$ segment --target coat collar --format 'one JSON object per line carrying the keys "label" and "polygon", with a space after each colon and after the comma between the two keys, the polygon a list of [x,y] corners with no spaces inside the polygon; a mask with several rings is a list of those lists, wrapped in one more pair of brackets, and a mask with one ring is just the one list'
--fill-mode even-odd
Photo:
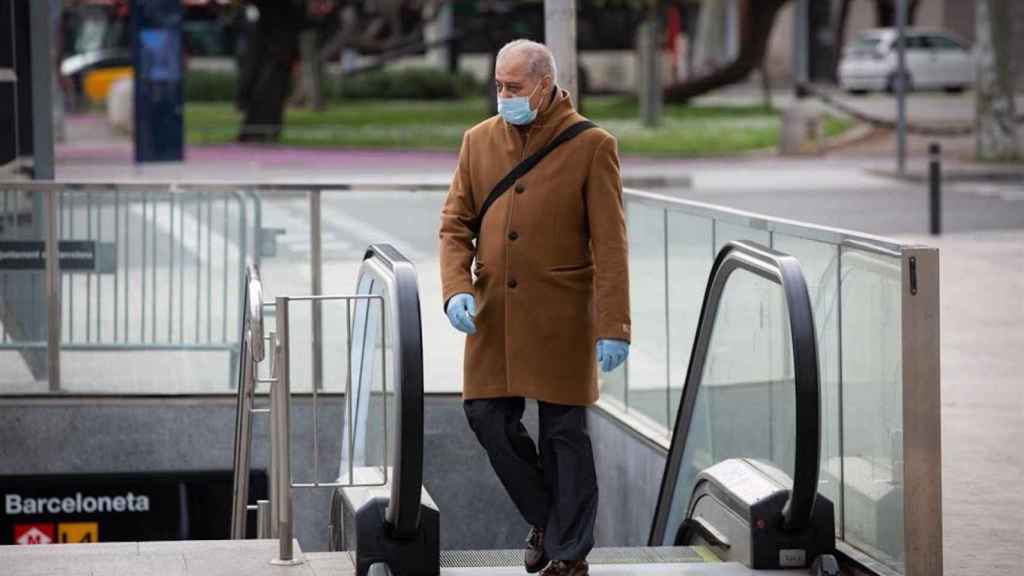
{"label": "coat collar", "polygon": [[[527,140],[526,144],[527,148],[523,153],[524,157],[550,141],[575,113],[570,95],[566,90],[560,88],[556,85],[554,90],[553,99],[539,114],[526,130]],[[520,149],[523,141],[518,128],[503,120],[499,120],[504,126],[506,141],[512,149]]]}

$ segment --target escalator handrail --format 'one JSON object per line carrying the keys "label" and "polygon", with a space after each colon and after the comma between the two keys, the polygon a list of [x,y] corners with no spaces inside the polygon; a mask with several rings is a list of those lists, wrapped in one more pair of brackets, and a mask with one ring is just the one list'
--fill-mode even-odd
{"label": "escalator handrail", "polygon": [[245,539],[251,462],[252,427],[251,413],[255,382],[255,365],[263,360],[265,355],[263,319],[262,283],[258,266],[250,264],[246,266],[240,333],[240,351],[239,356],[233,462],[233,493],[231,535],[233,539]]}
{"label": "escalator handrail", "polygon": [[817,344],[811,304],[805,279],[798,261],[793,257],[752,242],[732,241],[719,251],[709,277],[666,464],[650,536],[650,545],[663,545],[668,519],[710,342],[718,309],[727,282],[733,271],[742,270],[756,274],[781,286],[785,296],[791,336],[794,367],[796,436],[793,486],[783,512],[782,530],[797,531],[807,526],[811,518],[817,493],[820,459],[820,397]]}
{"label": "escalator handrail", "polygon": [[396,330],[393,336],[400,358],[401,374],[395,374],[396,390],[395,438],[392,465],[391,496],[385,516],[396,538],[414,537],[419,527],[423,471],[424,402],[422,335],[417,276],[414,265],[393,247],[387,244],[373,244],[367,250],[363,260],[376,259],[388,269],[394,278],[395,294],[392,300],[398,307],[394,312],[398,324],[393,324]]}

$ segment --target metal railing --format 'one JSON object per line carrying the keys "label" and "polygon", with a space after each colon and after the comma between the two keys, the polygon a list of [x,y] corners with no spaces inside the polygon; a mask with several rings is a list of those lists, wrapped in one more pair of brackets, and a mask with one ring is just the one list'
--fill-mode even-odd
{"label": "metal railing", "polygon": [[[244,299],[235,433],[234,474],[231,538],[246,538],[248,511],[256,510],[259,537],[279,538],[278,564],[294,564],[292,496],[293,489],[392,485],[392,504],[387,513],[398,534],[413,530],[418,523],[418,507],[399,504],[419,495],[422,482],[422,349],[420,343],[419,305],[414,273],[409,262],[388,245],[370,247],[359,274],[359,293],[351,295],[279,296],[273,304],[262,303],[262,284],[257,267],[249,266]],[[345,393],[345,422],[338,478],[332,482],[320,481],[319,418],[319,391],[312,387],[313,435],[313,480],[294,482],[291,469],[291,369],[290,305],[301,302],[315,303],[344,302],[348,364]],[[252,440],[252,415],[263,414],[270,417],[270,498],[250,506],[247,483],[251,470]],[[369,459],[365,447],[369,434],[369,402],[376,376],[373,372],[373,349],[380,342],[380,392],[382,400],[383,457],[374,481],[365,481],[366,475],[356,473],[368,467]],[[394,394],[396,430],[403,438],[395,438],[394,462],[390,462],[391,450],[388,375],[405,384]],[[270,384],[270,399],[268,408],[255,407],[255,388],[260,383]],[[272,308],[277,320],[276,331],[264,336],[263,311]],[[259,378],[260,365],[269,359],[271,377]],[[391,483],[388,462],[394,470],[397,480]],[[395,347],[390,356],[385,353],[389,341]],[[264,354],[264,342],[269,342],[269,353]],[[379,322],[374,316],[374,305],[379,312]],[[402,450],[403,443],[414,448]]]}
{"label": "metal railing", "polygon": [[[61,258],[44,272],[0,271],[0,306],[4,326],[0,348],[20,351],[37,380],[47,378],[47,365],[59,376],[60,351],[74,352],[167,351],[182,350],[227,352],[232,383],[239,349],[231,327],[240,311],[230,306],[240,301],[246,261],[259,262],[259,252],[250,253],[260,234],[260,195],[244,189],[184,190],[172,185],[13,182],[0,184],[0,241],[22,241],[27,246],[44,240]],[[37,287],[42,278],[56,279],[52,293]],[[89,264],[82,267],[68,267],[75,252]],[[60,390],[60,378],[50,374],[50,390]]]}
{"label": "metal railing", "polygon": [[[309,294],[322,295],[324,250],[321,209],[323,192],[342,193],[371,191],[436,192],[448,189],[444,182],[398,183],[374,181],[278,183],[256,182],[66,182],[10,181],[0,183],[0,240],[40,241],[53,255],[38,272],[0,272],[0,349],[18,350],[36,381],[48,382],[50,393],[67,391],[61,377],[61,352],[176,351],[228,351],[229,386],[237,382],[238,354],[241,348],[231,327],[241,320],[241,311],[232,306],[241,301],[247,261],[259,265],[281,229],[265,227],[264,198],[304,197],[303,226],[307,225]],[[56,256],[60,241],[84,241],[96,243],[95,260],[102,270],[68,270]],[[323,390],[322,305],[315,303],[312,318],[312,385]]]}

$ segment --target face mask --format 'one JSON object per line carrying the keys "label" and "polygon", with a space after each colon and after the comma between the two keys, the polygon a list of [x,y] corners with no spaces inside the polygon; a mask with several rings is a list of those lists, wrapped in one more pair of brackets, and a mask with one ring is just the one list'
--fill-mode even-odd
{"label": "face mask", "polygon": [[529,96],[525,96],[504,98],[498,97],[497,104],[499,114],[509,123],[513,125],[525,125],[534,121],[539,111],[530,108],[529,101],[540,86],[540,83]]}

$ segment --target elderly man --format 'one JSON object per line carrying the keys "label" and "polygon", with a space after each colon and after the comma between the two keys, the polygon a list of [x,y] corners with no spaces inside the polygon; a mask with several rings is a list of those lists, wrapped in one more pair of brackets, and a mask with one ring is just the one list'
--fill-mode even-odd
{"label": "elderly man", "polygon": [[[550,51],[542,44],[519,39],[506,45],[497,56],[495,74],[499,114],[469,129],[464,136],[458,164],[442,213],[440,231],[442,287],[446,313],[455,328],[467,334],[464,373],[464,408],[471,427],[487,453],[494,470],[531,529],[524,556],[527,571],[551,576],[588,574],[586,557],[592,547],[598,495],[592,450],[586,427],[586,407],[598,400],[597,365],[610,372],[626,359],[630,334],[627,246],[616,139],[575,112],[568,93],[555,85],[556,65]],[[538,402],[539,421],[538,450],[521,421],[527,397]]]}

